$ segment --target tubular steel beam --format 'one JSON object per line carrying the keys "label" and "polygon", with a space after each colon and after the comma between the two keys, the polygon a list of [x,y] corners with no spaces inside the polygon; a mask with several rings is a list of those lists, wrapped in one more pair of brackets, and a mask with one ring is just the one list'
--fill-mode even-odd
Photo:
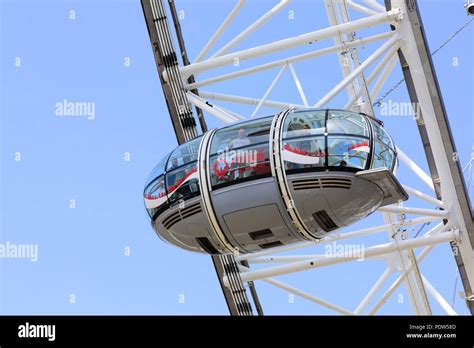
{"label": "tubular steel beam", "polygon": [[[318,258],[291,263],[247,272],[241,275],[243,281],[256,280],[281,275],[302,271],[355,260],[359,257],[356,255],[352,255],[347,257],[337,257],[320,259]],[[455,240],[459,237],[457,231],[448,231],[439,234],[421,237],[416,238],[395,243],[393,242],[375,246],[364,249],[364,257],[369,257],[383,255],[399,250],[403,250],[412,249],[424,246],[434,245]],[[229,280],[224,277],[224,284],[228,284]]]}
{"label": "tubular steel beam", "polygon": [[[341,33],[345,33],[371,27],[385,23],[394,23],[399,19],[400,11],[394,10],[339,25],[308,33],[287,39],[282,40],[244,50],[203,61],[186,66],[180,68],[181,76],[187,77],[193,74],[197,74],[205,71],[234,63],[236,58],[242,61],[251,59],[277,52],[290,49],[309,44],[309,43],[330,38]],[[165,79],[168,77],[165,74]]]}
{"label": "tubular steel beam", "polygon": [[443,201],[449,201],[454,219],[461,229],[461,242],[456,245],[452,243],[453,250],[460,251],[453,253],[461,276],[467,299],[467,306],[474,315],[473,289],[474,285],[474,259],[473,255],[474,235],[474,224],[471,206],[459,161],[453,159],[457,152],[432,59],[418,7],[417,0],[385,0],[386,9],[396,8],[403,9],[406,20],[401,21],[398,26],[397,31],[404,33],[399,54],[400,61],[409,94],[412,102],[420,106],[416,119],[438,200]]}

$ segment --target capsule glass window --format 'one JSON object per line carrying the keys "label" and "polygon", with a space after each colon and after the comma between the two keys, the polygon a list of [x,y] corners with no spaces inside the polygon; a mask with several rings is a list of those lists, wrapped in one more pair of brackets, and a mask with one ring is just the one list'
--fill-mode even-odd
{"label": "capsule glass window", "polygon": [[175,169],[186,164],[197,161],[199,148],[202,138],[200,137],[179,146],[172,152],[167,165],[167,172]]}
{"label": "capsule glass window", "polygon": [[371,124],[373,129],[374,135],[374,140],[382,143],[386,145],[392,149],[393,151],[394,147],[394,144],[392,139],[386,130],[377,122],[371,119]]}
{"label": "capsule glass window", "polygon": [[356,113],[348,111],[338,110],[328,110],[327,129],[327,133],[332,134],[340,134],[357,135],[369,138],[369,130],[368,125],[366,119],[363,115]]}
{"label": "capsule glass window", "polygon": [[213,188],[217,188],[245,181],[271,176],[270,160],[268,143],[262,143],[231,151],[227,153],[213,155],[210,159],[211,183]]}
{"label": "capsule glass window", "polygon": [[197,161],[185,165],[177,168],[166,173],[166,186],[168,193],[168,200],[170,204],[174,203],[181,200],[185,200],[196,196],[200,194],[197,170]]}
{"label": "capsule glass window", "polygon": [[390,170],[392,170],[394,166],[395,156],[394,151],[385,144],[375,140],[374,145],[374,156],[371,168],[382,168],[384,167]]}
{"label": "capsule glass window", "polygon": [[284,160],[286,170],[293,171],[311,168],[325,168],[325,159],[326,155],[325,148],[325,140],[324,136],[314,137],[306,137],[302,138],[300,137],[283,141],[282,155]]}
{"label": "capsule glass window", "polygon": [[221,129],[216,132],[212,140],[211,149],[210,163],[209,167],[212,187],[217,188],[245,181],[266,177],[271,175],[269,148],[269,134],[273,117],[267,117],[248,122],[242,123]]}
{"label": "capsule glass window", "polygon": [[283,129],[283,140],[282,153],[286,171],[316,170],[319,168],[324,168],[326,153],[325,149],[326,115],[326,110],[310,110],[308,111],[299,111],[288,114],[284,122]]}
{"label": "capsule glass window", "polygon": [[288,139],[292,138],[312,136],[319,135],[323,135],[326,131],[325,125],[326,121],[326,110],[316,110],[314,111],[301,111],[288,114],[286,117],[283,128],[283,139]]}
{"label": "capsule glass window", "polygon": [[369,152],[370,154],[369,140],[363,138],[351,136],[334,136],[328,135],[328,166],[332,169],[353,168],[361,170],[366,168]]}
{"label": "capsule glass window", "polygon": [[145,186],[146,187],[154,180],[160,176],[164,174],[165,170],[166,163],[169,156],[169,154],[168,154],[162,158],[154,168],[146,181]]}
{"label": "capsule glass window", "polygon": [[146,208],[151,218],[159,211],[166,209],[168,205],[167,192],[166,192],[164,175],[161,175],[146,186],[144,194]]}
{"label": "capsule glass window", "polygon": [[210,153],[214,154],[226,152],[239,148],[253,145],[268,142],[269,140],[269,134],[273,117],[264,117],[266,118],[257,119],[253,121],[238,124],[217,130],[212,140]]}

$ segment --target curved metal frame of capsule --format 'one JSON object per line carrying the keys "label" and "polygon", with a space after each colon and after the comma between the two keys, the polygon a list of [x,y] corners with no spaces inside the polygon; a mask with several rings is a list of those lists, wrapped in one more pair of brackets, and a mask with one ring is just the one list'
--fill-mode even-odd
{"label": "curved metal frame of capsule", "polygon": [[202,140],[199,148],[198,167],[198,178],[202,201],[204,210],[209,221],[213,232],[218,241],[231,253],[234,249],[232,245],[227,239],[221,228],[214,210],[210,193],[212,189],[210,181],[210,177],[208,169],[209,161],[209,152],[212,139],[217,129],[212,129],[205,134]]}
{"label": "curved metal frame of capsule", "polygon": [[291,110],[287,110],[276,115],[273,119],[269,137],[270,145],[271,166],[272,176],[276,179],[278,188],[287,211],[292,222],[297,231],[299,232],[302,237],[308,240],[314,240],[321,239],[312,234],[308,227],[306,226],[297,209],[296,208],[290,192],[283,159],[281,155],[282,144],[283,122]]}

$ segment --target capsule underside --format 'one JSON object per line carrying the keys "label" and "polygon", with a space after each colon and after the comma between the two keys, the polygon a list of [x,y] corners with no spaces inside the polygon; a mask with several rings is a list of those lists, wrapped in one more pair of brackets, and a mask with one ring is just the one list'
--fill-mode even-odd
{"label": "capsule underside", "polygon": [[152,173],[145,188],[145,203],[157,235],[164,240],[187,250],[214,254],[231,252],[248,253],[301,241],[315,240],[365,217],[382,205],[409,198],[392,174],[397,164],[395,147],[392,140],[379,121],[362,114],[340,110],[309,110],[288,111],[272,116],[239,123],[206,133],[201,137],[180,146],[162,160]]}

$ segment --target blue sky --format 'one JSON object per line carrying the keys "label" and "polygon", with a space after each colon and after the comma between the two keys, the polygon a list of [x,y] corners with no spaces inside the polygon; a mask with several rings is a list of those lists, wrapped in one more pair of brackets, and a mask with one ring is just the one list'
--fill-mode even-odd
{"label": "blue sky", "polygon": [[[163,97],[141,8],[139,1],[36,1],[0,0],[1,153],[0,180],[0,243],[38,244],[38,262],[21,259],[0,259],[0,312],[7,314],[227,314],[227,309],[209,257],[186,252],[161,242],[151,228],[142,199],[143,183],[159,159],[177,145]],[[433,58],[461,162],[468,163],[474,141],[473,109],[474,77],[473,23]],[[383,262],[369,261],[364,263],[355,263],[282,277],[284,281],[353,310],[384,269]],[[236,48],[241,49],[328,26],[326,15],[319,1],[296,0]],[[234,5],[234,1],[202,0],[178,0],[177,7],[185,15],[181,22],[189,56],[193,59]],[[462,0],[422,0],[420,5],[430,48],[435,49],[467,20]],[[330,56],[295,65],[309,100],[313,103],[340,80],[341,75],[335,56]],[[438,246],[420,266],[428,279],[451,303],[456,269],[448,246]],[[297,297],[292,304],[286,292],[261,283],[256,283],[264,309],[269,314],[331,314],[326,310]],[[415,123],[411,117],[381,117],[396,143],[422,167],[427,168]],[[258,76],[204,88],[212,91],[256,97],[262,96],[278,70],[269,70]],[[276,1],[248,1],[234,23],[218,42],[219,47],[274,5]],[[56,104],[64,100],[95,103],[95,118],[56,116]],[[299,102],[297,91],[287,71],[269,99]],[[404,289],[400,288],[395,297],[385,304],[380,313],[399,314],[411,312]],[[399,175],[401,181],[428,192],[420,182],[402,166]],[[408,100],[403,84],[389,98],[396,102]],[[402,77],[398,65],[384,88],[384,92]],[[355,225],[354,229],[382,222],[379,216],[372,217]],[[388,241],[384,233],[359,242],[370,244]],[[329,105],[341,109],[347,97],[343,93]],[[366,57],[380,44],[373,44],[360,51],[361,58]],[[466,311],[461,299],[457,296],[455,308],[461,314]],[[253,108],[233,106],[240,114],[250,114]],[[292,50],[277,57],[308,51],[311,47]],[[209,126],[220,126],[220,122],[208,117]],[[439,307],[433,302],[434,313],[441,313]],[[414,200],[409,206],[426,206]],[[294,11],[294,19],[288,20],[289,10]],[[381,30],[372,29],[365,32],[370,35]],[[402,304],[397,301],[399,295],[405,296]],[[321,43],[321,48],[330,45],[330,41]],[[261,109],[262,115],[273,111]],[[130,67],[124,64],[129,57]]]}

